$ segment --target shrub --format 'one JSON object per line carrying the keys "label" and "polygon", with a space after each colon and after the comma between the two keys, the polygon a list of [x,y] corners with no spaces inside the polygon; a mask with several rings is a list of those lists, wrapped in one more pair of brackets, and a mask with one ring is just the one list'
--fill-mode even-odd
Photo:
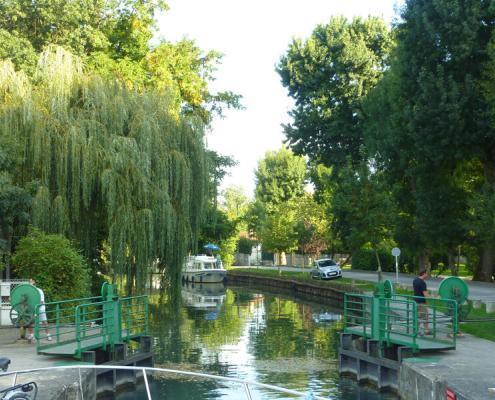
{"label": "shrub", "polygon": [[238,246],[238,252],[242,254],[251,254],[253,245],[256,243],[252,240],[248,238],[242,237],[239,239]]}
{"label": "shrub", "polygon": [[89,296],[90,280],[88,268],[84,258],[72,245],[70,241],[60,234],[46,234],[34,228],[27,236],[20,240],[12,260],[16,272],[19,277],[35,279],[39,287],[44,291],[46,301],[56,301]]}
{"label": "shrub", "polygon": [[[374,249],[366,248],[362,248],[355,252],[352,256],[352,269],[368,270],[373,271],[377,271],[378,265]],[[395,272],[395,260],[393,256],[388,252],[384,250],[377,250],[381,261],[382,271],[387,272]]]}

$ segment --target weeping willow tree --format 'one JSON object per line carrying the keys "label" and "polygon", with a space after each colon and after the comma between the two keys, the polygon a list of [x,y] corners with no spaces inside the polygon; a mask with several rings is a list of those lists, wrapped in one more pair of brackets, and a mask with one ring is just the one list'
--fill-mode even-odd
{"label": "weeping willow tree", "polygon": [[60,233],[79,241],[86,256],[94,258],[102,242],[107,242],[111,250],[110,263],[116,280],[122,278],[141,287],[152,264],[158,260],[172,282],[178,282],[182,262],[188,250],[195,245],[206,199],[207,166],[203,124],[196,119],[179,117],[170,110],[171,98],[164,92],[155,91],[139,92],[127,89],[117,81],[86,74],[77,58],[59,48],[51,48],[41,56],[35,76],[29,79],[21,72],[16,72],[9,61],[0,63],[0,135],[10,135],[23,149],[23,159],[16,171],[10,171],[17,186],[36,188],[32,210],[32,224],[47,232]]}

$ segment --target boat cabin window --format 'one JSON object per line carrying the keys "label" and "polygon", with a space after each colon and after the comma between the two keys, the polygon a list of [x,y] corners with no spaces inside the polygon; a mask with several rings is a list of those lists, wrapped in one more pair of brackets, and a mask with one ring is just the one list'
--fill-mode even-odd
{"label": "boat cabin window", "polygon": [[215,269],[216,264],[214,263],[209,262],[205,262],[204,265],[204,269]]}

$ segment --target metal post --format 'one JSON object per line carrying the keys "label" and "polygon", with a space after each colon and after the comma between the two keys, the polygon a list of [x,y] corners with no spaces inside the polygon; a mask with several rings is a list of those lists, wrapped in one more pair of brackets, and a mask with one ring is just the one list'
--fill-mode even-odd
{"label": "metal post", "polygon": [[77,353],[80,357],[81,350],[80,345],[81,347],[80,326],[80,306],[76,306],[75,311],[75,325],[77,349]]}
{"label": "metal post", "polygon": [[152,400],[150,391],[147,377],[146,370],[145,368],[142,368],[143,377],[144,379],[147,396],[148,400]]}
{"label": "metal post", "polygon": [[250,392],[249,387],[247,383],[245,383],[244,386],[247,398],[250,400],[252,399]]}
{"label": "metal post", "polygon": [[[433,308],[433,326],[433,338],[436,338],[436,327],[437,323],[436,318],[436,306],[434,303]],[[428,316],[427,317],[428,319]]]}
{"label": "metal post", "polygon": [[34,332],[34,336],[38,341],[39,337],[39,313],[40,305],[37,305],[35,309],[35,316],[34,314],[35,321]]}
{"label": "metal post", "polygon": [[149,324],[148,317],[148,308],[149,306],[148,301],[148,297],[145,297],[145,329],[145,333],[147,336],[149,327],[148,324]]}
{"label": "metal post", "polygon": [[399,284],[398,266],[398,258],[399,257],[395,256],[395,260],[396,274],[396,284]]}
{"label": "metal post", "polygon": [[347,293],[344,293],[344,317],[343,315],[344,328],[348,327],[347,326],[347,313],[348,301],[348,297]]}
{"label": "metal post", "polygon": [[418,327],[418,320],[417,307],[417,303],[413,302],[412,304],[413,310],[413,337],[412,335],[413,341],[413,351],[415,351],[417,346],[416,341],[417,341]]}
{"label": "metal post", "polygon": [[410,332],[410,302],[407,302],[406,311],[406,319],[407,317],[406,324],[406,331],[408,335]]}
{"label": "metal post", "polygon": [[81,370],[82,369],[78,368],[79,380],[80,387],[81,393],[81,400],[84,400],[84,396],[82,383]]}
{"label": "metal post", "polygon": [[58,303],[56,306],[56,339],[57,343],[59,342],[60,332],[60,306]]}
{"label": "metal post", "polygon": [[86,328],[85,330],[86,322],[86,309],[83,309],[82,314],[82,323],[81,321],[82,335],[84,339],[86,336]]}
{"label": "metal post", "polygon": [[372,299],[371,320],[371,335],[372,339],[376,339],[379,340],[380,338],[380,300],[378,297],[374,296]]}

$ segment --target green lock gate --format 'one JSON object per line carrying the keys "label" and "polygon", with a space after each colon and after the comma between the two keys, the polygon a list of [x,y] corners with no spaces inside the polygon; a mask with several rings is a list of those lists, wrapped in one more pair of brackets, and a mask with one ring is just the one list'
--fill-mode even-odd
{"label": "green lock gate", "polygon": [[132,340],[148,334],[148,296],[140,296],[120,298],[117,294],[115,285],[104,283],[101,292],[101,296],[45,303],[45,312],[48,326],[43,325],[40,315],[40,309],[43,305],[37,304],[35,311],[35,337],[37,341],[37,354],[71,356],[81,360],[83,352],[97,349],[110,350],[117,344]]}
{"label": "green lock gate", "polygon": [[393,294],[393,287],[391,281],[379,283],[373,295],[348,293],[344,294],[344,332],[363,337],[367,339],[373,339],[387,345],[393,344],[410,347],[414,353],[423,350],[441,350],[456,349],[456,335],[458,331],[458,306],[456,300],[443,298],[427,298],[427,315],[429,330],[426,334],[420,331],[419,326],[420,319],[424,317],[418,311],[418,305],[413,296]]}

